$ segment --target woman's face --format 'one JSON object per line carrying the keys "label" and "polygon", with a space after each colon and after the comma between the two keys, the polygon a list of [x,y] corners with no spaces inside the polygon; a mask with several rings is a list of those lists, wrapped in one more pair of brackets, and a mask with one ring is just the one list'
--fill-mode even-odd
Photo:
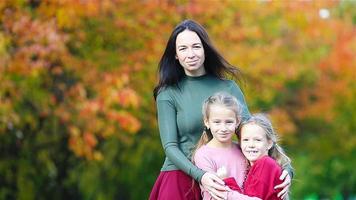
{"label": "woman's face", "polygon": [[249,161],[252,166],[256,161],[264,156],[268,155],[268,151],[271,147],[273,143],[269,140],[268,140],[265,132],[263,128],[262,128],[258,125],[254,123],[249,123],[244,125],[241,129],[241,141],[240,143],[242,151],[245,156]]}
{"label": "woman's face", "polygon": [[184,69],[186,75],[191,76],[200,76],[206,74],[205,69],[203,63],[204,65],[205,58],[204,49],[201,41],[199,37],[195,32],[188,30],[184,30],[184,31],[178,34],[176,40],[176,58]]}

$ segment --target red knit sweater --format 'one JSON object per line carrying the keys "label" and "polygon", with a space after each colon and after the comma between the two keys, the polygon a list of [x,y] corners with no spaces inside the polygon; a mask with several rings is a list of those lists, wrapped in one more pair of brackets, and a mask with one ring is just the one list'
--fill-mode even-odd
{"label": "red knit sweater", "polygon": [[[260,159],[256,161],[249,171],[247,177],[245,181],[243,190],[236,188],[239,185],[233,183],[234,181],[228,178],[224,180],[226,184],[232,189],[239,192],[243,191],[243,194],[253,197],[257,197],[264,200],[280,200],[277,195],[280,189],[276,190],[273,188],[277,185],[282,183],[282,181],[278,179],[281,174],[281,169],[277,162],[272,158],[268,156],[265,156]],[[238,194],[232,191],[228,199],[236,199],[234,196]]]}

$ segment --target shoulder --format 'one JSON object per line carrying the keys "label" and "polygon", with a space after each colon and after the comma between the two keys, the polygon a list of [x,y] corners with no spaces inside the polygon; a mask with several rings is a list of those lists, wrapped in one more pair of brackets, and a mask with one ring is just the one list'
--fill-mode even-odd
{"label": "shoulder", "polygon": [[272,157],[268,156],[264,156],[264,157],[260,159],[265,165],[272,166],[278,166],[278,164]]}
{"label": "shoulder", "polygon": [[198,157],[207,157],[208,154],[206,153],[211,151],[210,147],[209,149],[206,145],[204,145],[202,146],[195,151],[195,155],[193,156]]}
{"label": "shoulder", "polygon": [[264,156],[256,162],[254,166],[255,170],[267,170],[271,172],[281,173],[281,168],[275,160],[269,156]]}
{"label": "shoulder", "polygon": [[233,80],[225,78],[222,78],[214,77],[215,80],[227,86],[232,87],[237,86],[236,82]]}
{"label": "shoulder", "polygon": [[273,184],[279,182],[279,177],[281,173],[281,169],[276,161],[272,158],[268,156],[265,156],[257,161],[252,167],[249,172],[248,179],[249,183],[254,182],[264,183],[267,185]]}
{"label": "shoulder", "polygon": [[157,96],[157,101],[162,100],[171,100],[172,98],[172,94],[174,91],[174,87],[172,86],[167,86],[163,88],[159,91],[159,92]]}
{"label": "shoulder", "polygon": [[220,79],[220,80],[226,89],[232,94],[238,97],[244,96],[243,95],[242,91],[240,87],[234,80],[228,79]]}
{"label": "shoulder", "polygon": [[235,159],[239,159],[241,161],[247,160],[246,159],[242,152],[240,145],[238,143],[234,142],[233,144],[232,151],[234,155]]}
{"label": "shoulder", "polygon": [[209,74],[211,75],[206,76],[208,77],[207,80],[210,81],[217,82],[233,87],[239,87],[235,80],[227,78],[222,78]]}
{"label": "shoulder", "polygon": [[209,147],[208,149],[206,145],[205,145],[199,148],[195,151],[193,159],[194,159],[195,164],[199,167],[206,165],[207,163],[211,163],[212,161],[213,153]]}
{"label": "shoulder", "polygon": [[238,148],[241,149],[240,145],[239,145],[238,141],[233,141],[232,143],[234,148]]}
{"label": "shoulder", "polygon": [[233,148],[236,152],[237,151],[242,154],[242,151],[240,145],[236,142],[234,140],[233,144]]}
{"label": "shoulder", "polygon": [[234,80],[225,78],[219,79],[222,81],[226,84],[227,84],[231,86],[235,86],[236,85],[237,86],[236,82]]}
{"label": "shoulder", "polygon": [[226,82],[226,83],[232,90],[236,90],[241,91],[240,86],[233,80],[228,79],[224,81]]}

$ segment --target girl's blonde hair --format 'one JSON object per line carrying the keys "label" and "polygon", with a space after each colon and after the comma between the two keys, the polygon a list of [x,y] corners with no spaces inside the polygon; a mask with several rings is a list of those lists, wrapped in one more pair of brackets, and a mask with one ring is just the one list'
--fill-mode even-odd
{"label": "girl's blonde hair", "polygon": [[[210,116],[210,107],[213,105],[220,105],[228,109],[233,111],[235,113],[238,125],[241,121],[242,116],[242,107],[241,105],[235,97],[227,93],[223,92],[218,92],[206,99],[203,104],[202,109],[203,118],[204,120],[208,120]],[[206,127],[205,126],[203,133],[196,146],[193,152],[192,161],[194,158],[194,156],[197,149],[206,144],[213,138],[213,136],[210,130]],[[237,133],[237,130],[234,132]]]}
{"label": "girl's blonde hair", "polygon": [[287,156],[282,148],[277,143],[279,140],[278,136],[273,127],[271,122],[266,115],[261,113],[258,113],[253,115],[246,121],[242,122],[239,131],[238,136],[239,134],[239,138],[241,138],[240,132],[242,127],[247,124],[255,124],[259,126],[265,131],[267,139],[271,141],[272,141],[273,145],[272,146],[268,151],[268,155],[275,159],[279,165],[283,168],[290,164],[291,163],[291,159]]}

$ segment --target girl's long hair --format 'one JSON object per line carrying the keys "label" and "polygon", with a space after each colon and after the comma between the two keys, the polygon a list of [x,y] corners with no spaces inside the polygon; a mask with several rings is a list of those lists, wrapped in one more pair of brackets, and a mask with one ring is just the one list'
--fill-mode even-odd
{"label": "girl's long hair", "polygon": [[240,126],[238,136],[239,134],[239,138],[241,138],[241,129],[244,125],[253,123],[259,126],[265,131],[267,139],[271,141],[272,141],[273,145],[272,146],[268,151],[268,155],[276,160],[279,165],[283,168],[291,164],[291,160],[286,154],[282,147],[278,144],[279,138],[273,127],[271,122],[266,115],[261,113],[259,113],[252,115],[248,120],[243,122]]}
{"label": "girl's long hair", "polygon": [[209,38],[207,31],[198,23],[189,19],[185,20],[176,26],[172,32],[167,42],[166,47],[158,65],[159,76],[159,80],[158,84],[154,87],[153,93],[155,100],[162,88],[173,85],[178,85],[178,82],[185,76],[184,69],[176,58],[176,39],[179,33],[183,32],[184,30],[188,30],[192,31],[196,33],[200,39],[204,48],[205,56],[204,66],[207,73],[222,79],[229,75],[238,80],[240,79],[240,72],[238,68],[230,64],[217,50],[213,45]]}

